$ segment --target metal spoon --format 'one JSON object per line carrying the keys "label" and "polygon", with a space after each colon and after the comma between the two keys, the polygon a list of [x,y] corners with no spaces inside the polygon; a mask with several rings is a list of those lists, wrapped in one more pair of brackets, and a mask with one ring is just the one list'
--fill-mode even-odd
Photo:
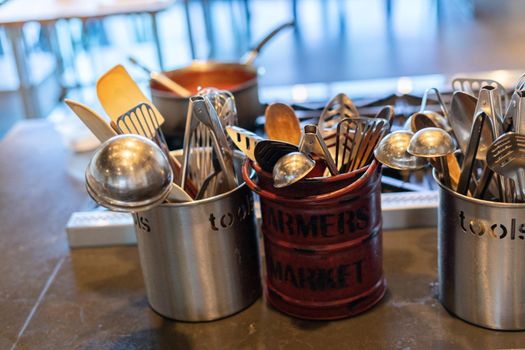
{"label": "metal spoon", "polygon": [[441,170],[441,177],[444,185],[450,188],[450,176],[447,162],[445,156],[454,152],[455,148],[455,144],[449,133],[440,128],[430,127],[428,128],[424,128],[416,132],[411,139],[407,151],[412,155],[425,158],[437,158],[440,164]]}
{"label": "metal spoon", "polygon": [[281,188],[288,186],[304,178],[315,166],[316,162],[302,152],[292,152],[280,158],[275,165],[273,169],[273,173],[274,187]]}
{"label": "metal spoon", "polygon": [[450,127],[446,119],[441,115],[435,112],[431,111],[424,111],[420,112],[417,112],[413,114],[406,120],[404,126],[403,124],[403,129],[413,131],[415,134],[418,130],[414,128],[414,123],[413,121],[416,115],[423,115],[432,121],[432,123],[438,127],[448,131]]}
{"label": "metal spoon", "polygon": [[295,145],[299,144],[301,136],[301,130],[299,121],[293,109],[288,105],[281,103],[273,103],[266,108],[265,115],[265,131],[270,139],[280,141],[287,142]]}
{"label": "metal spoon", "polygon": [[405,130],[398,130],[400,131],[395,131],[385,136],[379,143],[374,152],[376,159],[383,164],[391,168],[401,170],[414,170],[422,168],[428,163],[425,158],[417,157],[407,152],[408,147],[413,134],[412,132]]}
{"label": "metal spoon", "polygon": [[[469,143],[471,128],[473,123],[477,102],[477,98],[471,95],[461,91],[455,91],[452,96],[449,117],[449,121],[457,141],[459,147],[464,155],[466,154],[467,147]],[[490,131],[491,130],[485,129],[481,136],[484,144],[490,141],[491,136]]]}
{"label": "metal spoon", "polygon": [[168,160],[163,152],[156,144],[144,137],[137,135],[118,135],[103,143],[96,151],[86,169],[86,187],[89,195],[98,203],[103,206],[116,211],[133,212],[148,210],[160,204],[169,197],[178,201],[191,199],[181,195],[183,191],[173,185],[173,174]]}

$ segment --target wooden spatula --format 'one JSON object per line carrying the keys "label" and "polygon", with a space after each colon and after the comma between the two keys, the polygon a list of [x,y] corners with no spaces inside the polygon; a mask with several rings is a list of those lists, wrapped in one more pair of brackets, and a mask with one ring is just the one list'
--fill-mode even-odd
{"label": "wooden spatula", "polygon": [[97,82],[97,95],[101,104],[106,112],[115,123],[121,115],[123,115],[139,104],[145,103],[151,106],[154,111],[157,125],[163,125],[164,119],[158,110],[142,92],[136,83],[122,65],[117,65],[104,74]]}

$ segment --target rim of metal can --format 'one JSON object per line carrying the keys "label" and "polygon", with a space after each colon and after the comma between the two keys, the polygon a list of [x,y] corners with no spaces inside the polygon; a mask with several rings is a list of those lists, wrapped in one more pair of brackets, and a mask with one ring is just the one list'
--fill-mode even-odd
{"label": "rim of metal can", "polygon": [[333,181],[337,181],[353,177],[366,169],[359,178],[348,185],[334,191],[328,193],[300,198],[287,198],[276,194],[270,191],[263,189],[254,182],[249,174],[251,168],[253,171],[253,163],[247,159],[242,166],[242,175],[247,186],[258,195],[267,199],[277,201],[300,204],[305,203],[309,203],[312,201],[322,201],[335,199],[344,195],[350,191],[354,191],[366,184],[376,171],[380,170],[380,166],[376,159],[373,160],[371,164],[356,171],[331,177]]}
{"label": "rim of metal can", "polygon": [[475,198],[460,194],[453,190],[442,184],[438,177],[435,168],[432,172],[434,179],[442,191],[446,192],[447,194],[456,198],[462,200],[475,204],[489,206],[498,208],[521,209],[521,208],[525,209],[525,203],[515,203],[497,202],[481,199]]}
{"label": "rim of metal can", "polygon": [[[239,191],[246,186],[246,182],[242,182],[236,187],[226,192],[211,197],[205,198],[198,200],[194,200],[190,202],[173,203],[169,203],[165,202],[159,205],[153,208],[159,208],[166,207],[170,208],[179,207],[189,207],[221,200],[226,197],[231,195],[237,191]],[[180,150],[170,151],[171,155],[177,156],[182,155],[182,149],[178,149]],[[256,174],[252,169],[250,176],[254,176]],[[244,169],[242,172],[242,176],[244,179]],[[243,160],[238,159],[240,163]],[[239,176],[237,172],[237,177]],[[243,167],[243,164],[240,165]]]}

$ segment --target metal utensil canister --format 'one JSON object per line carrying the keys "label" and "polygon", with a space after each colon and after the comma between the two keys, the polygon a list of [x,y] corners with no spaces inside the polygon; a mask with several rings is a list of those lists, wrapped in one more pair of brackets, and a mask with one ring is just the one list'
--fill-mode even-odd
{"label": "metal utensil canister", "polygon": [[441,184],[434,172],[434,177],[440,188],[440,202],[438,214],[438,261],[439,297],[445,308],[465,321],[487,328],[502,330],[525,330],[525,271],[522,266],[525,259],[525,204],[492,202],[465,196],[452,191]]}
{"label": "metal utensil canister", "polygon": [[238,312],[252,304],[259,296],[261,291],[257,235],[252,193],[244,183],[234,189],[217,196],[193,202],[172,204],[166,203],[147,211],[134,214],[134,218],[139,252],[149,303],[153,309],[163,316],[184,321],[209,321],[225,317]]}
{"label": "metal utensil canister", "polygon": [[[262,221],[261,228],[264,239],[266,271],[266,292],[268,301],[277,309],[292,316],[306,319],[325,320],[338,319],[356,315],[369,309],[379,302],[385,294],[386,286],[382,265],[382,224],[380,204],[380,166],[376,160],[358,171],[320,179],[314,184],[308,179],[304,179],[284,189],[275,188],[265,172],[252,163],[246,162],[243,168],[243,175],[247,185],[260,196]],[[256,170],[258,181],[254,182],[249,175],[250,165]],[[321,193],[312,194],[321,189]]]}

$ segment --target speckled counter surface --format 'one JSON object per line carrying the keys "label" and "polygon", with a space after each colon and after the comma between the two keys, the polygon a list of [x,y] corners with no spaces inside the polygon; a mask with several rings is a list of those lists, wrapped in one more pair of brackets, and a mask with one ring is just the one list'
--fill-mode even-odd
{"label": "speckled counter surface", "polygon": [[384,267],[389,290],[383,301],[368,312],[350,319],[328,322],[311,322],[291,318],[273,309],[262,299],[238,314],[222,320],[205,323],[185,323],[163,319],[148,307],[136,246],[69,250],[64,227],[71,212],[81,209],[86,197],[82,184],[69,177],[65,172],[66,152],[51,124],[39,120],[18,125],[0,144],[0,273],[0,349],[260,349],[328,349],[332,348],[367,349],[493,349],[525,347],[525,332],[496,332],[470,325],[450,315],[436,299],[436,229],[428,229],[384,232]]}

